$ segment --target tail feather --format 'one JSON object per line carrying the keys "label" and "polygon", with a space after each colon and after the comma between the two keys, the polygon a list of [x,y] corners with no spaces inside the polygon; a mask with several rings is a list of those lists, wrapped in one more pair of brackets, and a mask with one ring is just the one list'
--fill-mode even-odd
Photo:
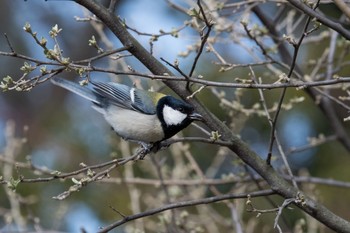
{"label": "tail feather", "polygon": [[89,100],[98,105],[100,105],[101,104],[96,95],[93,91],[87,88],[82,86],[77,83],[69,81],[65,79],[57,77],[53,77],[55,78],[51,78],[51,82],[55,85],[59,86],[68,90],[84,98]]}

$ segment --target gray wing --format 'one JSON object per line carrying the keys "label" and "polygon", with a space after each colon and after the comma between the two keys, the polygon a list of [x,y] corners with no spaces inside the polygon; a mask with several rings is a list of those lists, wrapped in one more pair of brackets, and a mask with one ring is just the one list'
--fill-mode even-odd
{"label": "gray wing", "polygon": [[86,87],[80,85],[80,84],[73,82],[67,80],[59,77],[53,77],[52,79],[51,77],[51,82],[56,85],[66,89],[83,97],[84,98],[89,100],[98,105],[102,104],[101,103],[98,99],[95,93],[91,92],[93,91],[91,90]]}
{"label": "gray wing", "polygon": [[103,97],[106,98],[107,102],[111,104],[117,105],[117,106],[122,108],[131,109],[142,113],[151,115],[156,113],[156,107],[151,98],[146,91],[130,87],[122,84],[109,82],[110,83],[106,83],[90,81],[93,86],[94,92]]}

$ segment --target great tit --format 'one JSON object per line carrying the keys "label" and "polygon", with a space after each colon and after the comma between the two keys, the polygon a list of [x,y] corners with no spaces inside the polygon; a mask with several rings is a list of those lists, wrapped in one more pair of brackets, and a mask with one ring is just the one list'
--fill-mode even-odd
{"label": "great tit", "polygon": [[121,84],[112,82],[104,83],[106,82],[89,81],[92,85],[92,89],[61,78],[55,77],[50,79],[53,84],[60,86],[89,100],[93,103],[92,107],[103,115],[114,131],[125,140],[135,141],[144,145],[150,145],[158,143],[173,136],[180,131],[188,126],[193,120],[202,120],[202,116],[194,111],[193,107],[181,100],[175,98],[171,96],[156,92],[147,91]]}

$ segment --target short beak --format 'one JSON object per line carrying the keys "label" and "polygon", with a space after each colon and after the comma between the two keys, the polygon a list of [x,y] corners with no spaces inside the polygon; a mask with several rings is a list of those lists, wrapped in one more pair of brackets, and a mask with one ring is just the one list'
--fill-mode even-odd
{"label": "short beak", "polygon": [[197,113],[193,113],[189,115],[189,118],[192,120],[202,121],[203,119],[202,115],[201,115]]}

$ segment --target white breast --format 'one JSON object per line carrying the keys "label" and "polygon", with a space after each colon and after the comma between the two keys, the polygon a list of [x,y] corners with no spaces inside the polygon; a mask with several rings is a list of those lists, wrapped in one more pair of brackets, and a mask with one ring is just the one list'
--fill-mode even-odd
{"label": "white breast", "polygon": [[161,124],[156,115],[147,115],[131,110],[121,108],[114,106],[112,106],[103,112],[102,112],[104,116],[107,121],[113,128],[119,136],[123,137],[124,139],[136,141],[140,141],[148,143],[160,141],[164,138],[164,133]]}

